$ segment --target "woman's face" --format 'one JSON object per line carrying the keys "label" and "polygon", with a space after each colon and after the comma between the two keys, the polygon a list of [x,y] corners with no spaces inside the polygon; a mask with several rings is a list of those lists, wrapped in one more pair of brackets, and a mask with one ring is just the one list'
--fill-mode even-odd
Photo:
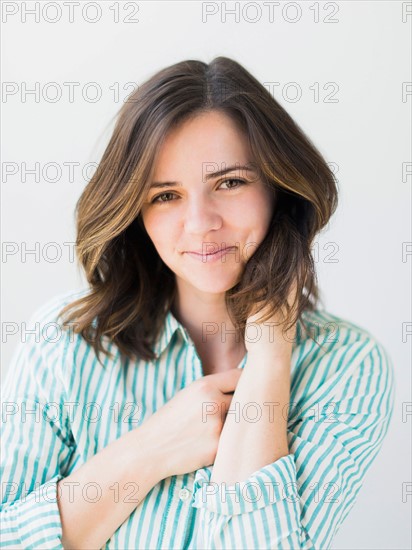
{"label": "woman's face", "polygon": [[[147,232],[162,260],[175,273],[178,289],[190,285],[198,290],[209,293],[224,293],[239,281],[245,265],[265,237],[274,207],[274,194],[261,180],[257,171],[250,171],[256,166],[252,161],[247,140],[230,118],[218,111],[200,114],[169,133],[161,149],[156,163],[152,185],[162,183],[162,187],[151,187],[142,210],[142,219]],[[226,253],[210,254],[226,247],[231,247]],[[232,168],[221,175],[211,175],[216,172]]]}

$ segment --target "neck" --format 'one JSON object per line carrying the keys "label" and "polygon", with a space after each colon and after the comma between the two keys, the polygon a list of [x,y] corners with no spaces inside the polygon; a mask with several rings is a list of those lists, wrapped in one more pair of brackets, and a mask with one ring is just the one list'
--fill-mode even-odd
{"label": "neck", "polygon": [[235,327],[230,318],[225,302],[225,294],[215,294],[198,292],[195,288],[192,292],[177,292],[172,308],[172,312],[178,321],[185,327],[193,341],[198,352],[204,363],[219,361],[220,366],[219,370],[223,370],[238,363],[246,352],[245,344],[239,336],[236,342]]}

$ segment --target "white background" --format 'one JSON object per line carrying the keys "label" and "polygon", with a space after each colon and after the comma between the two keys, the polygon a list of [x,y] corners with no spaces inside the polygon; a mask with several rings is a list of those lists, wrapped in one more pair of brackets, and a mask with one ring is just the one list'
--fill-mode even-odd
{"label": "white background", "polygon": [[[2,19],[2,222],[2,377],[22,334],[22,327],[36,308],[57,294],[83,287],[85,279],[71,256],[75,239],[74,206],[88,180],[82,169],[90,162],[98,162],[111,133],[115,115],[132,89],[123,87],[130,81],[138,85],[159,69],[187,58],[209,62],[219,54],[234,58],[263,83],[275,82],[274,97],[285,107],[337,171],[340,199],[338,210],[318,240],[317,270],[325,309],[369,330],[386,348],[393,361],[396,377],[396,403],[393,419],[381,451],[366,476],[358,500],[334,541],[335,549],[410,549],[410,496],[402,500],[402,485],[412,481],[410,462],[411,416],[401,417],[411,399],[411,336],[402,338],[402,332],[411,322],[411,255],[402,257],[403,243],[411,243],[411,175],[403,176],[404,163],[410,163],[410,119],[412,96],[402,94],[411,78],[410,40],[412,15],[403,17],[403,10],[412,10],[410,3],[394,1],[299,2],[274,5],[274,21],[266,3],[244,2],[238,4],[239,18],[224,11],[236,8],[235,2],[107,2],[100,2],[100,20],[95,7],[74,10],[74,22],[69,22],[69,8],[59,1],[61,20],[55,2],[39,2],[38,22],[29,13],[24,21],[24,4],[33,10],[34,2],[3,2]],[[97,83],[102,98],[94,103],[91,82]],[[78,83],[71,103],[67,82]],[[38,82],[39,98],[23,91],[34,88]],[[39,162],[39,179],[23,169],[34,169]],[[67,163],[76,163],[72,182]],[[59,163],[61,177],[49,163]],[[8,334],[11,325],[18,328],[14,337]],[[25,249],[34,250],[39,246],[36,254],[24,254]],[[124,22],[127,15],[138,22]],[[53,101],[60,88],[61,99]],[[5,10],[18,11],[7,16]],[[297,89],[302,96],[295,101]]]}

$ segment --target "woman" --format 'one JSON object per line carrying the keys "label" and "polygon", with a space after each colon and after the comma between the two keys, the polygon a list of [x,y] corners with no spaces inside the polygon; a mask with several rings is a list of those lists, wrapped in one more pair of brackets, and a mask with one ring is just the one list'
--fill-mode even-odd
{"label": "woman", "polygon": [[35,313],[32,320],[57,331],[37,344],[33,337],[18,349],[6,380],[3,398],[7,405],[3,437],[7,454],[2,457],[2,479],[8,484],[2,500],[2,547],[17,548],[329,548],[334,536],[354,504],[366,473],[381,446],[393,412],[393,366],[384,348],[366,330],[320,309],[311,245],[338,206],[334,176],[320,153],[268,91],[237,62],[221,56],[207,64],[192,59],[167,67],[144,83],[121,109],[113,134],[95,173],[77,204],[77,253],[91,288],[57,297]]}

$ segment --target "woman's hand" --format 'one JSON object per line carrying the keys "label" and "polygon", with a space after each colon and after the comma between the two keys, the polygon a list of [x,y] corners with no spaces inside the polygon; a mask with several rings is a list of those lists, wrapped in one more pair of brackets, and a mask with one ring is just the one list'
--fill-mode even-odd
{"label": "woman's hand", "polygon": [[[271,358],[274,354],[291,354],[292,346],[296,333],[296,321],[287,331],[285,325],[286,309],[279,311],[272,315],[265,321],[259,321],[259,319],[264,319],[270,311],[268,306],[264,307],[261,311],[257,312],[257,305],[247,319],[245,334],[245,344],[247,351],[253,353],[258,350],[262,351],[267,350],[271,353]],[[292,307],[296,297],[296,293],[297,285],[294,281],[288,296],[288,305]]]}
{"label": "woman's hand", "polygon": [[[233,403],[243,412],[251,403],[260,408],[259,422],[250,422],[247,415],[240,415],[240,421],[234,419],[233,415],[229,415],[222,432],[211,478],[211,482],[232,484],[246,480],[252,473],[284,456],[289,453],[287,434],[287,419],[283,416],[284,407],[290,403],[290,379],[292,343],[296,328],[296,323],[286,332],[283,312],[277,312],[272,316],[268,307],[258,312],[256,307],[248,318],[245,334],[245,342],[248,352],[247,360],[240,380],[233,397]],[[295,285],[288,296],[288,304],[292,307],[296,294]],[[270,412],[267,405],[271,403],[281,406]],[[267,321],[258,321],[267,317]]]}
{"label": "woman's hand", "polygon": [[157,446],[155,455],[162,456],[162,478],[191,472],[214,463],[220,436],[233,395],[229,392],[234,392],[243,369],[236,368],[223,372],[204,376],[178,392],[174,397],[158,410],[140,426],[147,433],[151,443]]}

